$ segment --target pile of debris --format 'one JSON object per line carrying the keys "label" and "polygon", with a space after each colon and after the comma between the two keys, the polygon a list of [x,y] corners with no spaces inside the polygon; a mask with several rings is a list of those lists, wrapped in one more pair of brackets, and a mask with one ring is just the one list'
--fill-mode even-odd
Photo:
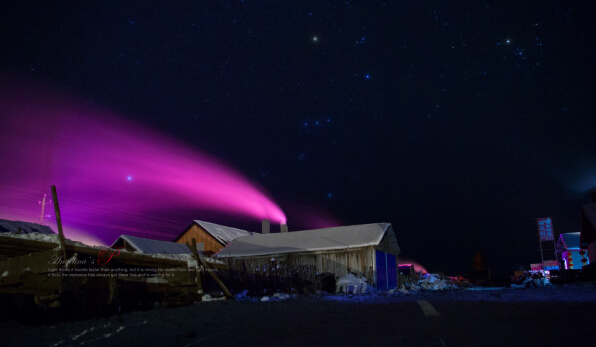
{"label": "pile of debris", "polygon": [[551,285],[550,279],[550,275],[549,271],[541,270],[535,271],[529,270],[531,271],[526,271],[519,277],[514,281],[520,284],[512,284],[512,287],[521,288],[546,287]]}
{"label": "pile of debris", "polygon": [[457,290],[466,288],[470,286],[470,282],[466,279],[462,277],[448,277],[437,274],[428,273],[421,276],[419,280],[408,284],[399,289],[402,293],[407,290],[416,291],[423,290],[436,291],[440,291]]}
{"label": "pile of debris", "polygon": [[430,274],[430,273],[422,276],[419,283],[420,287],[425,290],[439,291],[443,291],[452,290],[462,289],[459,283],[455,281],[448,277],[444,277],[437,274]]}

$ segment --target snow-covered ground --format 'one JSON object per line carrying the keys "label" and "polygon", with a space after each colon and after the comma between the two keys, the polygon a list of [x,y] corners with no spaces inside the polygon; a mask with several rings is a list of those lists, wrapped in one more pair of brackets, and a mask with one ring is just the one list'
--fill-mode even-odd
{"label": "snow-covered ground", "polygon": [[[596,282],[568,285],[553,285],[542,288],[472,288],[464,290],[440,291],[419,290],[415,291],[374,292],[358,295],[346,294],[302,296],[278,294],[252,298],[241,292],[233,301],[213,301],[196,303],[190,306],[174,308],[160,308],[80,321],[48,320],[42,324],[32,325],[3,316],[0,332],[2,346],[129,346],[140,345],[185,346],[215,345],[226,346],[274,346],[335,345],[354,346],[386,344],[412,346],[472,346],[533,345],[537,344],[550,345],[561,344],[566,341],[581,343],[589,342],[591,327],[596,316]],[[437,313],[431,317],[426,315],[429,310]],[[544,335],[543,330],[552,332]]]}

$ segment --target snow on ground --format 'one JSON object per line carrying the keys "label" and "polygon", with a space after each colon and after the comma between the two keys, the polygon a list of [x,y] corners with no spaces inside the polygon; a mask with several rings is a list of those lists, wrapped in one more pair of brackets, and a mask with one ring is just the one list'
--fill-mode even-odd
{"label": "snow on ground", "polygon": [[[577,284],[552,285],[545,287],[486,287],[472,286],[455,290],[442,290],[406,289],[386,291],[370,290],[364,293],[340,293],[332,294],[324,292],[318,292],[310,297],[317,300],[328,301],[363,303],[375,303],[409,301],[414,301],[422,299],[464,301],[535,302],[555,301],[562,302],[596,302],[596,282],[586,282]],[[268,296],[251,297],[247,290],[234,294],[234,299],[238,301],[275,301],[301,298],[301,296],[278,293]]]}
{"label": "snow on ground", "polygon": [[[596,312],[596,282],[568,285],[554,285],[542,288],[491,288],[450,291],[410,291],[378,292],[360,295],[345,294],[302,296],[290,296],[279,293],[268,295],[269,301],[261,301],[261,297],[249,298],[244,291],[236,296],[241,300],[202,302],[189,306],[174,308],[162,308],[78,321],[49,321],[45,324],[33,326],[5,318],[0,327],[2,346],[51,346],[56,347],[79,346],[129,346],[139,345],[190,346],[213,345],[246,347],[324,345],[360,346],[369,345],[440,346],[437,336],[448,346],[558,345],[567,342],[579,345],[589,340],[590,336],[579,332],[587,332]],[[419,302],[429,302],[440,314],[432,319],[441,320],[440,326],[426,316],[420,306]],[[555,334],[544,334],[544,325],[556,322]]]}

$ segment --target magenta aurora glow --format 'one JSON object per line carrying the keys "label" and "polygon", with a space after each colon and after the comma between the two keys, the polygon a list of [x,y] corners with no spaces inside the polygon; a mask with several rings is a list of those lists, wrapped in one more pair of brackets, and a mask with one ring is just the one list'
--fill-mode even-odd
{"label": "magenta aurora glow", "polygon": [[[69,96],[62,95],[23,83],[14,82],[0,93],[0,156],[3,166],[0,172],[0,218],[39,222],[41,197],[49,192],[50,185],[55,184],[57,188],[65,231],[67,237],[95,244],[109,244],[119,235],[124,233],[160,239],[173,239],[192,219],[205,218],[212,212],[258,220],[269,219],[274,223],[286,223],[286,217],[281,208],[261,189],[240,174],[216,159],[176,142],[153,130],[125,121],[114,112],[99,109]],[[45,209],[45,221],[55,229],[53,207],[48,204]],[[172,218],[172,211],[187,211],[188,221]]]}

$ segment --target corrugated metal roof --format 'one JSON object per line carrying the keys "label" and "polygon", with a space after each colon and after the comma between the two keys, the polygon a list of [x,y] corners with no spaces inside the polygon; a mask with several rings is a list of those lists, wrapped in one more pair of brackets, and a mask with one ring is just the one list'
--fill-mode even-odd
{"label": "corrugated metal roof", "polygon": [[26,222],[20,221],[16,221],[4,220],[0,219],[0,232],[7,233],[16,233],[20,228],[21,230],[20,234],[27,234],[36,232],[42,234],[51,234],[55,235],[56,233],[48,226],[43,225],[35,223]]}
{"label": "corrugated metal roof", "polygon": [[[235,257],[254,256],[285,253],[354,248],[379,245],[388,230],[394,235],[393,230],[390,223],[376,223],[359,225],[335,227],[330,228],[270,234],[256,234],[236,239],[225,248],[216,254],[219,257]],[[399,252],[399,248],[395,242],[396,251]]]}
{"label": "corrugated metal roof", "polygon": [[579,249],[580,247],[580,232],[573,232],[571,233],[561,233],[559,237],[561,242],[562,242],[565,249]]}
{"label": "corrugated metal roof", "polygon": [[245,230],[224,226],[213,223],[197,220],[192,221],[197,224],[210,234],[217,240],[224,245],[227,245],[234,240],[240,237],[248,236],[253,235],[253,233]]}
{"label": "corrugated metal roof", "polygon": [[[147,239],[128,235],[121,235],[112,245],[112,247],[118,247],[118,243],[122,240],[126,241],[140,253],[151,254],[165,253],[166,254],[191,254],[190,250],[185,244],[163,241]],[[201,252],[202,251],[198,244],[197,246]]]}

